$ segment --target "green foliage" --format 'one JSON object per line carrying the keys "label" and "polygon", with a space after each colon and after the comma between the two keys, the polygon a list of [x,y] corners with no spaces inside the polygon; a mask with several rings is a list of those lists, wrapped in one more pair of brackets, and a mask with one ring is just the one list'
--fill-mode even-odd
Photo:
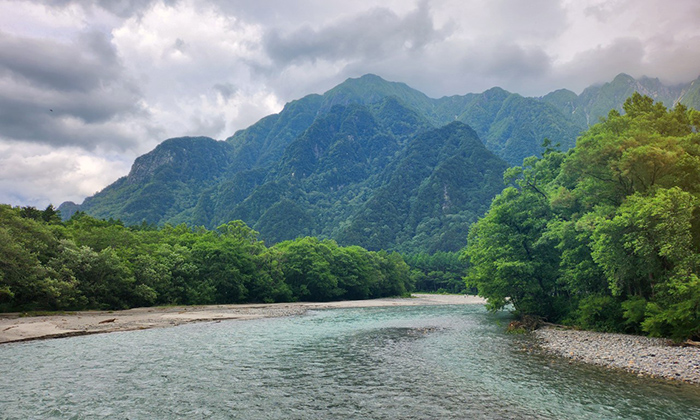
{"label": "green foliage", "polygon": [[[542,98],[526,98],[495,87],[482,93],[433,99],[401,83],[391,83],[371,74],[355,79],[350,79],[321,95],[310,95],[288,103],[280,113],[268,116],[220,143],[206,137],[169,139],[135,161],[130,173],[79,205],[64,203],[60,208],[65,221],[78,209],[98,218],[116,218],[131,226],[142,224],[204,226],[211,229],[230,220],[241,220],[254,227],[268,244],[308,235],[334,239],[343,244],[360,244],[373,250],[388,249],[409,253],[459,250],[465,245],[465,231],[486,209],[501,187],[499,183],[505,164],[486,154],[487,150],[512,165],[521,165],[526,158],[540,155],[552,147],[540,144],[544,137],[566,150],[573,146],[578,135],[611,111],[635,115],[635,106],[645,113],[655,106],[647,100],[633,99],[629,106],[623,103],[636,90],[654,92],[667,106],[677,102],[698,108],[700,83],[675,87],[663,86],[658,80],[620,75],[611,83],[587,89],[580,95],[562,89]],[[582,205],[610,202],[616,207],[629,189],[653,182],[654,172],[635,179],[643,159],[654,159],[659,163],[674,157],[673,145],[658,145],[652,154],[640,150],[627,156],[620,166],[590,176],[623,174],[617,189],[597,188],[593,180],[587,199],[578,197]],[[432,150],[441,148],[445,126],[458,121],[471,127],[486,148],[476,147],[466,154],[453,143],[432,159]],[[659,134],[676,136],[672,129],[683,128],[683,119],[700,122],[700,114],[677,106],[667,120],[657,118],[659,107],[651,114]],[[577,162],[587,169],[589,162],[601,161],[625,150],[627,140],[620,138],[618,144],[607,143],[602,149],[593,148]],[[426,159],[431,155],[432,162],[425,166],[418,158],[415,174],[411,165],[422,142],[427,148]],[[627,119],[608,120],[605,130],[626,130]],[[589,132],[587,136],[593,144],[600,144]]]}
{"label": "green foliage", "polygon": [[671,337],[678,340],[700,335],[700,182],[700,137],[694,124],[695,112],[680,105],[671,110],[647,97],[635,93],[623,104],[624,116],[613,109],[605,121],[593,127],[579,139],[575,148],[565,154],[547,148],[542,159],[526,159],[523,166],[506,170],[505,180],[514,184],[496,197],[486,215],[470,228],[468,245],[463,254],[471,266],[465,280],[488,299],[491,308],[496,310],[512,303],[517,312],[541,316],[555,322],[571,322],[585,328],[612,331],[646,332],[651,335]]}
{"label": "green foliage", "polygon": [[[229,143],[205,137],[183,137],[165,140],[152,151],[137,158],[132,166],[129,176],[120,179],[96,195],[85,200],[79,209],[95,217],[119,219],[130,225],[135,225],[143,222],[161,225],[167,222],[176,222],[178,218],[187,218],[186,210],[193,208],[197,203],[202,191],[212,186],[224,173],[231,162],[232,147]],[[69,210],[73,210],[72,206],[68,205]],[[70,216],[70,211],[65,216]]]}
{"label": "green foliage", "polygon": [[624,330],[623,309],[617,299],[609,295],[588,295],[581,299],[577,309],[574,314],[576,318],[572,321],[578,326],[585,329],[607,332],[618,332]]}
{"label": "green foliage", "polygon": [[358,244],[369,249],[396,248],[406,252],[420,250],[425,252],[446,251],[455,251],[463,245],[463,239],[453,233],[462,229],[486,209],[485,203],[500,189],[499,179],[506,166],[503,162],[484,148],[473,130],[461,123],[455,122],[440,129],[428,131],[408,143],[404,152],[399,155],[387,176],[387,180],[358,211],[338,234],[338,240],[342,243]]}
{"label": "green foliage", "polygon": [[52,206],[44,212],[29,208],[14,208],[0,204],[0,311],[72,310],[85,309],[122,309],[136,306],[257,302],[281,302],[299,300],[324,301],[338,299],[362,299],[405,294],[412,286],[408,267],[398,254],[375,253],[356,246],[340,247],[332,241],[306,237],[268,248],[258,238],[258,233],[240,221],[227,222],[213,231],[183,225],[158,228],[146,225],[128,228],[119,221],[98,220],[78,211],[66,224],[54,217]]}
{"label": "green foliage", "polygon": [[456,293],[476,293],[476,289],[470,289],[468,290],[463,280],[466,270],[458,252],[445,252],[439,251],[433,254],[422,253],[405,255],[404,259],[411,269],[411,274],[413,278],[415,290],[421,292]]}
{"label": "green foliage", "polygon": [[286,282],[291,288],[293,293],[298,299],[305,300],[324,301],[342,299],[361,299],[404,295],[411,287],[408,266],[397,253],[371,252],[356,246],[344,248],[337,245],[335,241],[306,237],[280,243],[274,246]]}

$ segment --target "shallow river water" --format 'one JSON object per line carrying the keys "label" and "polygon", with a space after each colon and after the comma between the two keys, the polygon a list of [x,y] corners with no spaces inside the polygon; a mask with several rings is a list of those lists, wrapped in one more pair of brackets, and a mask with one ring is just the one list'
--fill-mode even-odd
{"label": "shallow river water", "polygon": [[700,419],[700,387],[666,382],[569,362],[565,360],[523,351],[529,338],[504,334],[505,315],[488,314],[481,305],[344,309],[313,311],[302,316],[244,321],[191,324],[180,327],[98,335],[4,345],[0,346],[0,419],[333,419]]}

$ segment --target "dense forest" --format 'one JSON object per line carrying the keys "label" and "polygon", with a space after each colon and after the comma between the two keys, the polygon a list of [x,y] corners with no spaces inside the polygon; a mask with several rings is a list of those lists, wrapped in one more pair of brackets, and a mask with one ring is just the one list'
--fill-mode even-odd
{"label": "dense forest", "polygon": [[575,148],[567,152],[559,152],[547,142],[543,157],[526,159],[522,166],[509,169],[504,177],[510,184],[493,201],[487,214],[471,227],[463,257],[469,264],[467,283],[488,299],[490,308],[497,309],[511,305],[519,315],[533,315],[551,322],[571,324],[587,329],[628,332],[670,337],[679,340],[700,336],[700,135],[700,113],[679,104],[671,110],[636,92],[624,104],[624,115],[615,110],[579,138]]}
{"label": "dense forest", "polygon": [[413,275],[401,256],[395,253],[371,252],[357,246],[340,247],[334,241],[305,237],[267,247],[257,237],[257,233],[238,220],[212,230],[166,225],[160,229],[146,224],[127,228],[120,221],[96,219],[79,212],[64,223],[51,205],[43,211],[28,207],[0,206],[0,311],[104,309],[122,309],[136,306],[257,302],[318,301],[371,298],[404,295],[412,286]]}
{"label": "dense forest", "polygon": [[465,230],[486,211],[494,196],[503,189],[502,174],[509,165],[521,165],[525,157],[541,154],[544,137],[561,144],[562,152],[574,146],[577,137],[612,109],[622,112],[623,101],[637,90],[667,105],[679,103],[698,109],[700,82],[668,87],[656,79],[632,77],[622,74],[606,84],[586,88],[580,95],[562,88],[540,98],[526,97],[495,87],[478,94],[455,95],[434,99],[402,83],[391,82],[371,74],[347,80],[321,95],[312,94],[287,103],[282,111],[265,117],[221,142],[204,136],[166,139],[153,150],[135,160],[130,172],[79,205],[67,201],[58,208],[66,221],[77,209],[99,219],[120,219],[127,225],[140,224],[204,226],[209,230],[233,220],[243,220],[269,245],[303,235],[335,240],[342,245],[358,245],[370,250],[394,250],[405,253],[457,252],[465,245]]}

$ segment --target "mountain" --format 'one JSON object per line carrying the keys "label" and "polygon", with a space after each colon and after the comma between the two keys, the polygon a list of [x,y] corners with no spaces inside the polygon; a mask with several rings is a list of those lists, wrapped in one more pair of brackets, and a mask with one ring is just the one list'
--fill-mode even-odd
{"label": "mountain", "polygon": [[268,244],[308,234],[336,240],[342,244],[358,244],[370,249],[393,249],[407,251],[453,251],[465,245],[467,227],[484,212],[493,197],[502,189],[502,173],[508,165],[519,165],[524,157],[540,154],[545,137],[567,149],[574,145],[577,135],[613,108],[618,108],[635,89],[664,101],[694,104],[700,97],[698,81],[682,86],[666,87],[656,79],[635,79],[622,74],[610,83],[585,89],[581,95],[562,89],[540,98],[527,98],[495,87],[480,94],[458,95],[434,99],[402,83],[389,82],[372,74],[343,82],[322,95],[313,94],[288,103],[281,112],[266,117],[221,142],[207,137],[185,137],[166,140],[152,151],[136,159],[129,174],[78,205],[65,203],[59,207],[65,218],[78,209],[99,218],[119,218],[127,224],[154,223],[200,225],[211,228],[238,218],[259,231]]}
{"label": "mountain", "polygon": [[669,109],[679,103],[695,109],[700,109],[700,78],[690,83],[671,86],[664,85],[658,78],[652,78],[644,77],[636,79],[626,74],[620,74],[611,82],[587,88],[579,95],[564,89],[553,92],[543,97],[543,101],[554,106],[579,126],[588,126],[598,123],[601,118],[606,117],[611,109],[615,109],[622,113],[622,103],[635,92],[651,97],[654,101],[663,103]]}
{"label": "mountain", "polygon": [[160,144],[152,151],[136,159],[128,175],[119,179],[94,196],[86,198],[78,209],[100,218],[117,218],[128,224],[138,224],[144,221],[148,223],[160,223],[164,221],[179,223],[186,221],[202,190],[214,184],[225,172],[230,165],[233,149],[230,144],[205,137],[185,137],[167,140]]}
{"label": "mountain", "polygon": [[385,183],[379,187],[349,220],[349,224],[335,235],[340,242],[357,244],[370,249],[382,248],[384,243],[396,244],[399,249],[420,249],[430,252],[459,249],[464,242],[467,229],[487,208],[486,204],[502,189],[502,175],[507,165],[483,146],[474,130],[460,122],[454,122],[442,127],[425,132],[410,140],[388,172]]}

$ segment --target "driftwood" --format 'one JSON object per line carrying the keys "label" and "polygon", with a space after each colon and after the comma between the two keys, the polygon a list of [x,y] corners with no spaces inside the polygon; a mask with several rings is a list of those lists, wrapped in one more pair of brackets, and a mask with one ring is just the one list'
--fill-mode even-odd
{"label": "driftwood", "polygon": [[693,341],[689,339],[682,344],[685,346],[700,347],[700,342],[696,341]]}
{"label": "driftwood", "polygon": [[539,317],[530,315],[526,315],[521,317],[517,320],[510,322],[506,330],[511,333],[515,332],[530,331],[536,330],[538,328],[543,324],[543,320]]}
{"label": "driftwood", "polygon": [[98,324],[102,324],[111,323],[116,321],[116,318],[110,318],[112,319],[107,319],[99,322]]}

